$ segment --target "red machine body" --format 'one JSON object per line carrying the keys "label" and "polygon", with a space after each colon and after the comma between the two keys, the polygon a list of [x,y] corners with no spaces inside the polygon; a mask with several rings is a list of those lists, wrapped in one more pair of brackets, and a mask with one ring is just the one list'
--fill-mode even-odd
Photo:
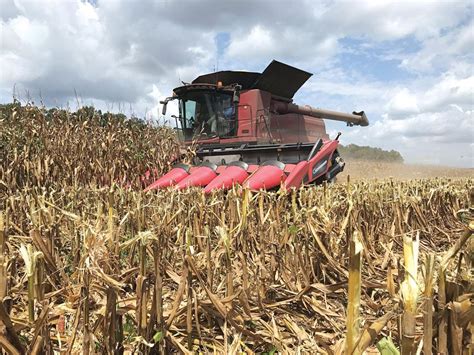
{"label": "red machine body", "polygon": [[167,112],[166,105],[170,100],[179,100],[179,117],[175,116],[177,129],[184,145],[197,144],[196,157],[193,165],[178,164],[169,172],[150,185],[145,190],[173,187],[180,189],[196,186],[203,187],[206,193],[219,189],[230,189],[235,183],[253,190],[279,188],[287,189],[297,188],[304,184],[319,183],[326,180],[331,181],[344,167],[344,162],[337,151],[338,139],[330,140],[326,132],[323,118],[342,121],[350,125],[368,126],[368,120],[363,112],[343,113],[294,104],[291,100],[297,91],[312,74],[274,60],[262,73],[223,71],[200,76],[191,83],[174,89],[173,96],[163,101],[163,113]]}

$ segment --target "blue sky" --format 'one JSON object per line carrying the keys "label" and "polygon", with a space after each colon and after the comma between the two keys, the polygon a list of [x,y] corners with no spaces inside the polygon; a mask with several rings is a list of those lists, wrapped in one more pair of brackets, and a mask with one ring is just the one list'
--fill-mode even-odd
{"label": "blue sky", "polygon": [[241,1],[185,0],[181,1],[79,0],[0,0],[0,102],[12,101],[13,90],[23,102],[29,99],[39,102],[40,98],[48,105],[76,108],[75,92],[79,94],[80,104],[93,104],[100,108],[159,119],[159,101],[171,93],[172,88],[199,75],[216,69],[262,71],[273,58],[313,73],[312,77],[295,97],[295,102],[342,111],[365,110],[372,125],[366,128],[347,127],[340,123],[327,122],[327,129],[332,135],[341,130],[343,144],[352,143],[399,150],[407,162],[474,167],[474,126],[472,117],[474,101],[473,51],[474,45],[473,9],[471,1],[280,1]]}

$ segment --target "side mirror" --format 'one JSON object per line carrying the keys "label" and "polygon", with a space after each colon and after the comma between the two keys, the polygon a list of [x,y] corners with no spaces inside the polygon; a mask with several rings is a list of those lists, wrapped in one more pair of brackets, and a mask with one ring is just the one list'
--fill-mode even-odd
{"label": "side mirror", "polygon": [[165,101],[160,101],[160,105],[161,104],[163,105],[162,110],[162,115],[166,115],[167,103],[169,102]]}
{"label": "side mirror", "polygon": [[171,117],[175,119],[175,121],[176,129],[180,129],[178,127],[178,117],[175,115],[171,115]]}
{"label": "side mirror", "polygon": [[233,99],[233,103],[235,104],[239,104],[240,99],[240,95],[239,92],[235,91],[234,90]]}
{"label": "side mirror", "polygon": [[234,90],[233,95],[233,103],[235,104],[239,104],[240,100],[240,92],[241,86],[239,85],[237,85]]}

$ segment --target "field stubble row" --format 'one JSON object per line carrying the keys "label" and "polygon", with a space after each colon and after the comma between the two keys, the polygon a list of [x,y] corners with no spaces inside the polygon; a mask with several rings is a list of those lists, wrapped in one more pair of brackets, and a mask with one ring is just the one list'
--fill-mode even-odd
{"label": "field stubble row", "polygon": [[[8,337],[17,337],[23,347],[76,351],[153,351],[174,349],[178,351],[261,352],[276,349],[281,352],[343,353],[346,330],[349,245],[355,234],[362,247],[360,315],[355,321],[361,323],[360,351],[386,335],[401,345],[403,335],[399,323],[405,309],[400,287],[407,276],[405,270],[404,243],[419,240],[420,268],[415,275],[418,285],[412,337],[414,345],[423,340],[458,353],[470,342],[467,317],[472,314],[470,268],[472,264],[472,239],[467,229],[470,180],[438,180],[342,184],[305,189],[288,194],[269,192],[216,194],[206,198],[198,189],[180,193],[173,191],[146,194],[122,189],[98,189],[82,188],[47,192],[41,189],[21,190],[6,198],[3,215],[1,291],[4,312],[15,326]],[[427,340],[421,309],[428,299],[435,299],[430,313],[435,329]],[[423,297],[426,281],[423,277],[429,270],[436,297]],[[459,256],[459,238],[470,247]],[[450,247],[453,253],[442,265],[441,259]],[[441,291],[436,280],[440,270],[443,284]]]}

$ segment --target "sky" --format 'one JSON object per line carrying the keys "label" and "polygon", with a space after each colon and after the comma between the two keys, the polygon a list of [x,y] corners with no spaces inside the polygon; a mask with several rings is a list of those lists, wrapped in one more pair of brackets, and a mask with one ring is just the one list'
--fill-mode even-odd
{"label": "sky", "polygon": [[314,74],[296,95],[294,102],[345,112],[365,110],[370,122],[370,127],[346,127],[343,123],[325,121],[330,136],[342,131],[341,142],[399,150],[407,163],[437,164],[462,167],[474,167],[474,66],[474,22],[472,1],[300,1],[264,0],[258,1],[162,0],[158,1],[106,0],[0,0],[0,103],[12,102],[13,98],[75,110],[80,105],[94,105],[100,109],[161,120],[159,102],[183,81],[190,82],[199,74],[222,70],[262,71],[274,58]]}

